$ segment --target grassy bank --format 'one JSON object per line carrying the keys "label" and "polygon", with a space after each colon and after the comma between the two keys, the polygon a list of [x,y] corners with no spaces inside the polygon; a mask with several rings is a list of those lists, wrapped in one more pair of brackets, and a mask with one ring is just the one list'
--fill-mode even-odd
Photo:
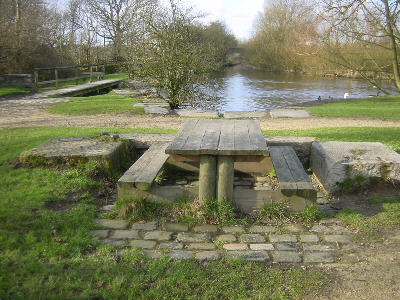
{"label": "grassy bank", "polygon": [[25,89],[14,87],[0,87],[0,97],[6,97],[18,95],[26,94],[30,93],[30,91]]}
{"label": "grassy bank", "polygon": [[350,99],[350,100],[337,103],[332,103],[321,105],[313,106],[305,109],[315,116],[324,117],[351,118],[368,118],[386,120],[400,120],[400,96],[386,96],[384,97],[379,97],[355,99]]}
{"label": "grassy bank", "polygon": [[198,299],[288,299],[299,298],[321,287],[327,280],[326,276],[320,272],[312,269],[305,270],[287,267],[283,269],[271,267],[262,264],[239,261],[223,261],[206,264],[200,264],[194,261],[171,261],[167,259],[149,260],[133,249],[120,256],[116,255],[115,248],[99,244],[89,233],[95,227],[93,220],[97,206],[101,204],[100,193],[108,193],[104,180],[95,180],[92,175],[93,171],[90,167],[70,170],[16,168],[12,162],[22,151],[27,150],[53,137],[92,136],[102,131],[114,132],[161,133],[171,133],[177,131],[169,130],[135,129],[66,128],[22,128],[0,130],[0,177],[0,245],[0,299],[75,299],[79,298],[100,299]]}
{"label": "grassy bank", "polygon": [[269,130],[263,131],[264,135],[283,136],[310,136],[315,137],[319,140],[324,141],[336,141],[359,142],[380,142],[386,145],[395,151],[400,152],[400,128],[393,127],[389,128],[381,127],[340,127],[338,128],[319,128],[303,130]]}
{"label": "grassy bank", "polygon": [[140,114],[144,113],[144,107],[133,107],[134,104],[137,103],[137,99],[132,98],[123,96],[119,96],[111,92],[108,94],[85,97],[76,97],[72,98],[69,102],[62,103],[51,106],[48,109],[49,112],[57,114],[72,115],[82,115],[105,114],[113,114],[123,112],[127,112],[136,114]]}

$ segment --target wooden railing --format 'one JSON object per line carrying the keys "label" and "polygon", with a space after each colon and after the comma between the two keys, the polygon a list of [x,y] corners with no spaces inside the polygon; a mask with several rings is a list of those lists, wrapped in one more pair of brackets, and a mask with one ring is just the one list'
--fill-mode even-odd
{"label": "wooden railing", "polygon": [[[35,89],[39,89],[39,86],[48,85],[52,85],[54,84],[57,88],[59,85],[59,83],[69,81],[75,81],[75,84],[78,84],[80,79],[85,79],[89,78],[89,82],[93,82],[93,78],[97,78],[99,80],[104,78],[106,64],[97,64],[93,65],[83,65],[67,66],[57,67],[35,68],[34,73],[33,84]],[[48,71],[53,72],[53,79],[49,80],[40,81],[40,72],[44,71]],[[73,76],[69,77],[60,78],[59,71],[65,70],[72,70]],[[82,72],[82,70],[87,70],[86,72]]]}

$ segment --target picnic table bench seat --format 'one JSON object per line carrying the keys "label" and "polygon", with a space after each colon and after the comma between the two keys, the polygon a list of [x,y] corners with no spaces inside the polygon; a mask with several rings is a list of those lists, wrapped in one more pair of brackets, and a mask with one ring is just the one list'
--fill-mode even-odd
{"label": "picnic table bench seat", "polygon": [[169,143],[153,143],[147,151],[130,167],[118,181],[118,184],[132,184],[137,188],[144,191],[149,190],[157,175],[167,160],[169,156],[168,154],[165,154],[165,150]]}
{"label": "picnic table bench seat", "polygon": [[270,156],[274,167],[281,191],[283,193],[287,195],[297,195],[309,198],[311,199],[316,198],[316,192],[308,175],[305,171],[302,164],[296,154],[293,148],[289,146],[269,146]]}

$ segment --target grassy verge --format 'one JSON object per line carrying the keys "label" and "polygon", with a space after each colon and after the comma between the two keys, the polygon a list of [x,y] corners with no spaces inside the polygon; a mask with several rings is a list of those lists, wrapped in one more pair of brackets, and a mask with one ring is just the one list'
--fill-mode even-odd
{"label": "grassy verge", "polygon": [[344,102],[324,104],[325,105],[319,105],[306,108],[309,112],[316,116],[324,117],[353,118],[359,117],[376,119],[387,120],[400,120],[400,96],[388,96],[384,97],[376,97],[370,98],[354,99]]}
{"label": "grassy verge", "polygon": [[[92,136],[102,131],[115,132],[139,132],[156,133],[156,130],[141,129],[59,128],[0,129],[0,177],[0,247],[0,299],[76,299],[80,298],[101,299],[194,299],[198,298],[211,299],[286,299],[299,298],[320,288],[328,279],[321,272],[310,269],[306,270],[289,268],[279,269],[256,263],[246,263],[242,261],[223,261],[206,264],[200,264],[194,261],[171,261],[166,258],[151,260],[144,258],[141,253],[133,249],[120,256],[116,255],[115,248],[99,244],[90,234],[90,230],[94,229],[93,217],[100,200],[96,195],[106,192],[105,183],[94,179],[89,168],[63,170],[14,168],[9,162],[23,151],[31,148],[53,137]],[[176,131],[157,131],[161,133],[170,133]]]}
{"label": "grassy verge", "polygon": [[144,107],[133,107],[134,104],[137,103],[137,99],[132,98],[124,96],[119,96],[111,92],[108,94],[85,97],[74,97],[68,102],[57,104],[49,107],[48,111],[55,114],[76,115],[109,114],[113,114],[123,112],[127,112],[131,113],[140,114],[144,113]]}
{"label": "grassy verge", "polygon": [[[39,92],[44,92],[56,89],[67,88],[65,87],[75,86],[77,82],[80,84],[88,83],[89,82],[89,78],[82,78],[77,81],[73,80],[65,81],[58,83],[58,87],[52,86],[41,88],[40,87]],[[128,79],[128,74],[126,73],[115,73],[113,74],[108,74],[104,75],[104,79]],[[98,77],[93,77],[91,82],[94,82],[98,81]]]}
{"label": "grassy verge", "polygon": [[14,87],[0,87],[0,97],[7,97],[17,95],[26,94],[30,93],[30,91],[25,89]]}
{"label": "grassy verge", "polygon": [[337,141],[360,142],[380,142],[386,145],[395,151],[400,152],[400,128],[392,127],[393,128],[377,127],[340,127],[338,128],[319,128],[303,130],[269,130],[263,131],[263,135],[278,136],[313,136],[322,141]]}

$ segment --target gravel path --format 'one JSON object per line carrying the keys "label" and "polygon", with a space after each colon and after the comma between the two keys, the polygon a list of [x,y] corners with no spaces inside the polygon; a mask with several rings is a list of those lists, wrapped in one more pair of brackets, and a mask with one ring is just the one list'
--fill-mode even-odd
{"label": "gravel path", "polygon": [[[44,98],[28,96],[20,99],[0,101],[0,128],[47,126],[102,127],[122,127],[137,128],[178,129],[188,119],[172,116],[135,115],[127,113],[113,114],[105,114],[88,116],[70,115],[57,115],[49,113],[46,109],[51,105],[68,101],[68,98]],[[400,121],[387,121],[367,119],[322,118],[316,117],[302,119],[276,119],[266,118],[260,119],[261,126],[263,130],[294,129],[303,129],[327,127],[400,127]]]}

